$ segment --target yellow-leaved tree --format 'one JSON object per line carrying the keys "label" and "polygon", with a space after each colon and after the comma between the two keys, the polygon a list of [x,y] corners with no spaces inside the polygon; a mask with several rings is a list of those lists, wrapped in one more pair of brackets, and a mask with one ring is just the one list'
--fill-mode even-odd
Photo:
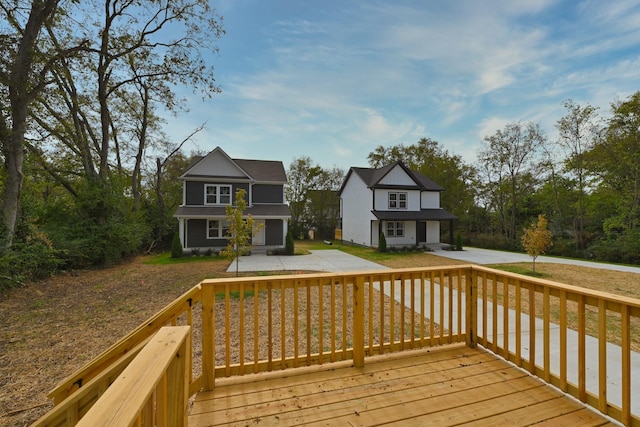
{"label": "yellow-leaved tree", "polygon": [[238,270],[239,256],[251,249],[251,239],[257,231],[251,214],[245,217],[246,204],[246,190],[242,189],[238,189],[235,194],[233,204],[226,206],[226,220],[228,227],[228,231],[227,235],[228,241],[227,247],[220,254],[236,260],[236,276],[238,276]]}
{"label": "yellow-leaved tree", "polygon": [[552,245],[552,233],[547,229],[548,221],[544,215],[539,215],[537,221],[532,222],[529,228],[525,229],[521,239],[522,244],[528,255],[533,258],[533,271],[535,274],[535,262],[538,256],[545,253],[548,248]]}

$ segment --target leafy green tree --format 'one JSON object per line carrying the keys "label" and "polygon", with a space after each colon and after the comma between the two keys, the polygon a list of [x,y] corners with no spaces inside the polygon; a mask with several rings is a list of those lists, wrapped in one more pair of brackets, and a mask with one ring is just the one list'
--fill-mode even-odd
{"label": "leafy green tree", "polygon": [[[560,213],[573,219],[573,229],[577,249],[582,250],[585,246],[585,225],[587,189],[591,186],[590,177],[587,162],[587,153],[594,148],[599,139],[602,130],[597,113],[597,108],[587,105],[581,106],[568,99],[563,104],[568,114],[557,121],[556,126],[559,135],[557,143],[564,151],[563,171],[567,174],[564,184],[572,184],[574,206],[564,210],[558,209]],[[560,207],[560,198],[556,198],[557,206]],[[553,178],[552,182],[556,184],[559,180]],[[566,196],[561,199],[566,200]]]}
{"label": "leafy green tree", "polygon": [[612,107],[612,116],[609,120],[604,137],[599,140],[586,156],[589,169],[600,181],[597,192],[603,189],[610,189],[614,198],[609,201],[617,207],[617,215],[629,230],[638,229],[640,224],[640,90],[632,95],[625,101],[616,103]]}
{"label": "leafy green tree", "polygon": [[228,226],[228,240],[227,247],[220,254],[236,260],[236,276],[239,276],[239,256],[251,249],[251,239],[256,231],[253,219],[251,215],[245,216],[246,204],[246,191],[241,188],[236,191],[234,199],[234,205],[226,205],[226,219]]}
{"label": "leafy green tree", "polygon": [[525,229],[521,239],[522,244],[528,255],[532,257],[533,261],[533,272],[535,272],[535,262],[538,256],[544,254],[548,248],[552,245],[552,234],[547,227],[548,222],[544,215],[539,215],[537,221],[532,223],[529,228]]}
{"label": "leafy green tree", "polygon": [[0,8],[3,24],[3,36],[0,43],[3,52],[0,56],[0,83],[1,87],[0,106],[3,112],[0,116],[0,147],[4,160],[3,164],[6,177],[2,197],[2,216],[3,232],[0,236],[0,254],[12,246],[19,218],[19,207],[24,177],[23,168],[25,145],[25,134],[29,131],[27,123],[31,105],[40,92],[44,90],[49,81],[49,69],[58,61],[71,55],[76,49],[62,50],[51,48],[50,44],[42,42],[42,31],[48,21],[52,21],[58,9],[59,0],[40,0],[32,2],[28,12],[23,9],[27,6],[17,2],[12,6],[8,4]]}
{"label": "leafy green tree", "polygon": [[514,122],[509,124],[494,134],[484,138],[484,144],[479,154],[479,169],[482,173],[483,185],[483,195],[488,206],[498,213],[500,229],[511,243],[516,242],[516,231],[521,199],[522,195],[530,193],[528,185],[535,183],[536,166],[535,162],[539,150],[546,140],[538,124]]}
{"label": "leafy green tree", "polygon": [[337,226],[339,211],[339,200],[336,195],[344,177],[344,173],[340,168],[324,169],[318,165],[314,165],[310,157],[300,157],[291,163],[287,172],[288,183],[285,189],[285,197],[290,206],[291,215],[290,228],[294,236],[302,236],[309,228],[316,228],[321,238],[329,238]]}

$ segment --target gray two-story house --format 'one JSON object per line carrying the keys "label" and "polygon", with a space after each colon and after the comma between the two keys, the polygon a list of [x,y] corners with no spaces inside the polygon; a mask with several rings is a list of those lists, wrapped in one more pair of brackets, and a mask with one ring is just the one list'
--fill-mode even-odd
{"label": "gray two-story house", "polygon": [[231,159],[219,146],[206,156],[194,159],[190,167],[180,178],[183,183],[183,202],[174,215],[178,219],[180,238],[184,252],[196,249],[203,251],[209,249],[218,250],[226,247],[228,243],[226,213],[226,206],[234,203],[236,191],[241,188],[245,190],[247,195],[247,208],[244,215],[251,215],[254,221],[255,231],[252,240],[253,247],[258,250],[283,249],[290,219],[290,211],[284,197],[284,186],[287,181],[285,169],[281,161]]}

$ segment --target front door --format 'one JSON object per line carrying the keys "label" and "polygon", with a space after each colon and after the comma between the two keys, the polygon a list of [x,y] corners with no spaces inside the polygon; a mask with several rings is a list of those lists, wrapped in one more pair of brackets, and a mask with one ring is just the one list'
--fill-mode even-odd
{"label": "front door", "polygon": [[253,224],[254,229],[253,233],[252,244],[255,246],[265,246],[265,220],[254,220],[254,226]]}
{"label": "front door", "polygon": [[418,244],[422,243],[426,243],[427,231],[426,222],[424,221],[419,221],[418,223],[417,221],[416,234],[417,232],[416,241]]}

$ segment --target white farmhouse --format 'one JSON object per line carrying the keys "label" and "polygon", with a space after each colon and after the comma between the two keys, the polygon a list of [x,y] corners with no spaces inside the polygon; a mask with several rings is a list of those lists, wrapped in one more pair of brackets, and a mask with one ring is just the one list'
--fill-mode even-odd
{"label": "white farmhouse", "polygon": [[378,169],[353,167],[349,170],[339,191],[341,216],[342,241],[365,246],[377,247],[380,233],[384,233],[387,246],[401,246],[430,245],[440,243],[440,221],[453,222],[457,217],[440,207],[440,193],[445,190],[429,178],[416,171],[412,171],[399,160],[389,165]]}

